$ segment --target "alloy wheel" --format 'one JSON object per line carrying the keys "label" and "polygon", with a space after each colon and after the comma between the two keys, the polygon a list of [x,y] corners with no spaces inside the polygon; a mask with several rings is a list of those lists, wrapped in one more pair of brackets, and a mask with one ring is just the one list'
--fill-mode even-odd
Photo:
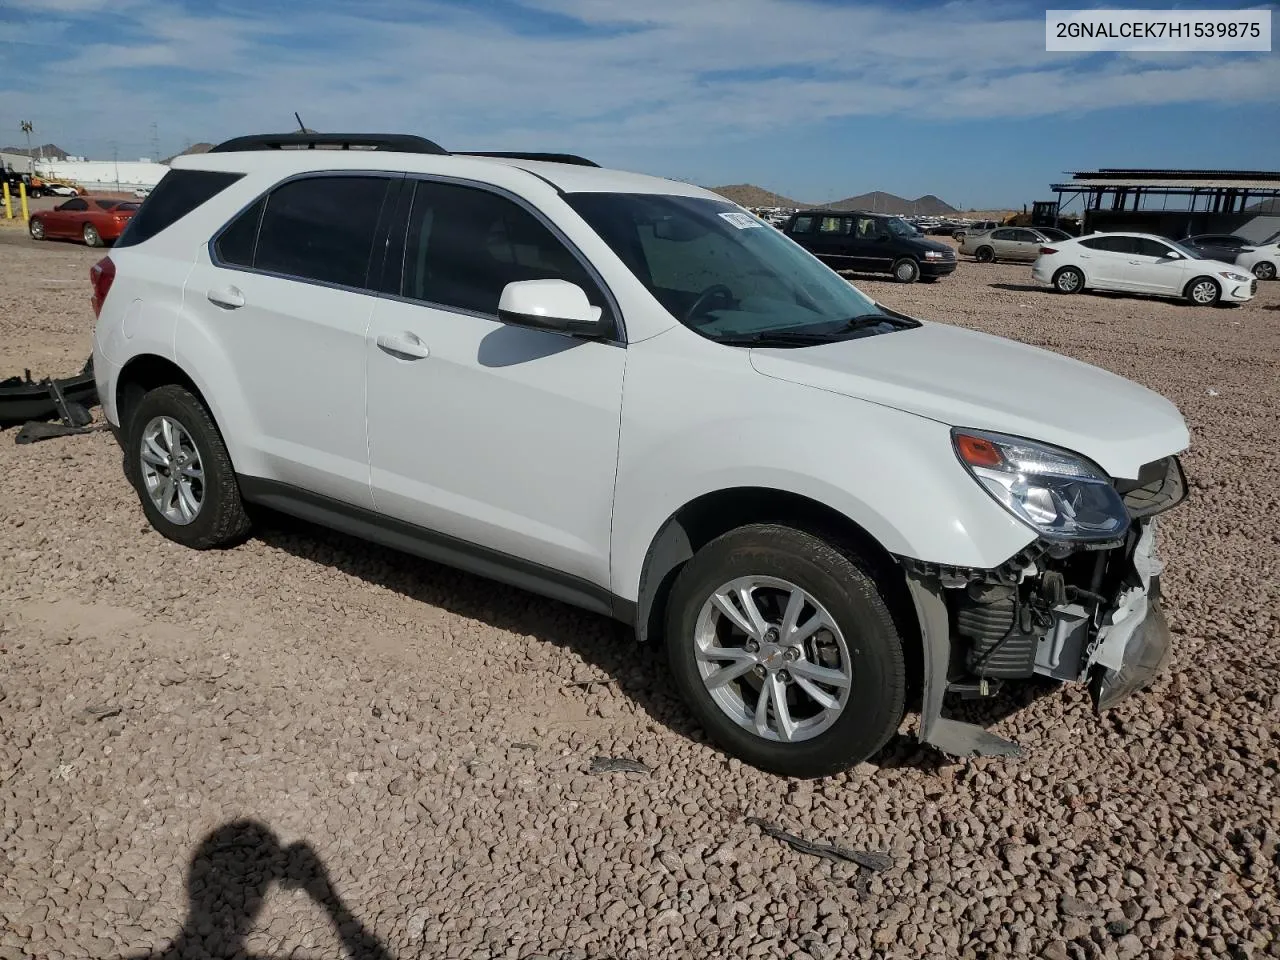
{"label": "alloy wheel", "polygon": [[714,591],[703,604],[695,625],[695,655],[701,680],[721,711],[739,726],[765,739],[783,742],[805,741],[823,733],[839,719],[847,704],[853,677],[848,647],[839,627],[825,608],[802,587],[781,578],[748,575],[731,580]]}
{"label": "alloy wheel", "polygon": [[1191,292],[1192,299],[1198,304],[1205,305],[1213,302],[1218,297],[1218,290],[1216,284],[1210,280],[1201,280],[1194,285]]}
{"label": "alloy wheel", "polygon": [[200,454],[187,430],[175,419],[160,415],[149,421],[142,431],[140,455],[142,481],[152,504],[170,522],[179,525],[187,525],[196,519],[202,506],[204,495],[204,473]]}

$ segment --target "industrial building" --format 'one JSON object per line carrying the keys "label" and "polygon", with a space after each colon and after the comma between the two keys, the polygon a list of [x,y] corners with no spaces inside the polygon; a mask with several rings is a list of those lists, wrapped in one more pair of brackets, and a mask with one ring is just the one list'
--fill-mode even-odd
{"label": "industrial building", "polygon": [[91,191],[115,192],[120,191],[130,192],[140,187],[153,187],[169,169],[167,165],[148,160],[130,161],[100,161],[77,158],[64,160],[35,160],[35,175],[48,179],[74,182]]}
{"label": "industrial building", "polygon": [[1051,186],[1059,197],[1053,217],[1081,217],[1081,232],[1118,231],[1144,232],[1176,239],[1199,234],[1235,234],[1258,244],[1280,233],[1280,172],[1103,168],[1095,171],[1071,173],[1072,181]]}

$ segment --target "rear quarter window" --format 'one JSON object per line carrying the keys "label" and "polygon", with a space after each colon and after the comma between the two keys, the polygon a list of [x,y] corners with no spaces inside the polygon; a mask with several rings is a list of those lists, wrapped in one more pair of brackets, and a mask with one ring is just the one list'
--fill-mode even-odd
{"label": "rear quarter window", "polygon": [[213,171],[189,170],[170,170],[159,182],[141,205],[116,243],[116,247],[132,246],[150,239],[181,219],[240,179],[244,174]]}

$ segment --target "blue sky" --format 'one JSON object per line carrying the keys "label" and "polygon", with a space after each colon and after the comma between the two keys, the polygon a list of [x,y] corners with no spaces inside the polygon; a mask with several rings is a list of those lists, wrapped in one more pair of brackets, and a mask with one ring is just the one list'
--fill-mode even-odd
{"label": "blue sky", "polygon": [[[562,150],[587,154],[599,162],[708,184],[752,182],[811,203],[879,189],[913,197],[930,192],[966,209],[1016,205],[1051,196],[1046,188],[1067,170],[1114,166],[1280,169],[1280,53],[1093,55],[1044,52],[1044,4],[989,0],[847,2],[842,0],[151,0],[0,0],[0,142],[23,144],[19,120],[35,121],[35,139],[94,157],[150,155],[153,122],[165,156],[194,141],[291,128],[295,109],[312,129],[418,132],[454,149]],[[1127,0],[1098,7],[1224,9],[1245,6],[1208,0],[1159,4]]]}

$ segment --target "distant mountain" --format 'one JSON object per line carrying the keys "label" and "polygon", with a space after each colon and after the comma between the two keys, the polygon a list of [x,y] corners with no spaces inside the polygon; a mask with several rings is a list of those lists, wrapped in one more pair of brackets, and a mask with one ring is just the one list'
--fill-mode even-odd
{"label": "distant mountain", "polygon": [[840,210],[861,210],[874,212],[918,216],[946,216],[958,214],[959,210],[935,196],[930,194],[911,200],[880,191],[851,197],[820,206]]}
{"label": "distant mountain", "polygon": [[799,202],[751,184],[737,184],[709,188],[710,190],[743,207],[775,207],[798,208],[806,205]]}
{"label": "distant mountain", "polygon": [[191,145],[180,153],[164,159],[161,163],[168,164],[178,156],[194,154],[199,154],[207,152],[215,145],[207,142],[198,142]]}
{"label": "distant mountain", "polygon": [[64,160],[69,154],[55,144],[49,143],[39,147],[33,147],[30,151],[25,147],[8,146],[0,148],[0,152],[34,157],[38,159],[42,156],[46,159]]}

